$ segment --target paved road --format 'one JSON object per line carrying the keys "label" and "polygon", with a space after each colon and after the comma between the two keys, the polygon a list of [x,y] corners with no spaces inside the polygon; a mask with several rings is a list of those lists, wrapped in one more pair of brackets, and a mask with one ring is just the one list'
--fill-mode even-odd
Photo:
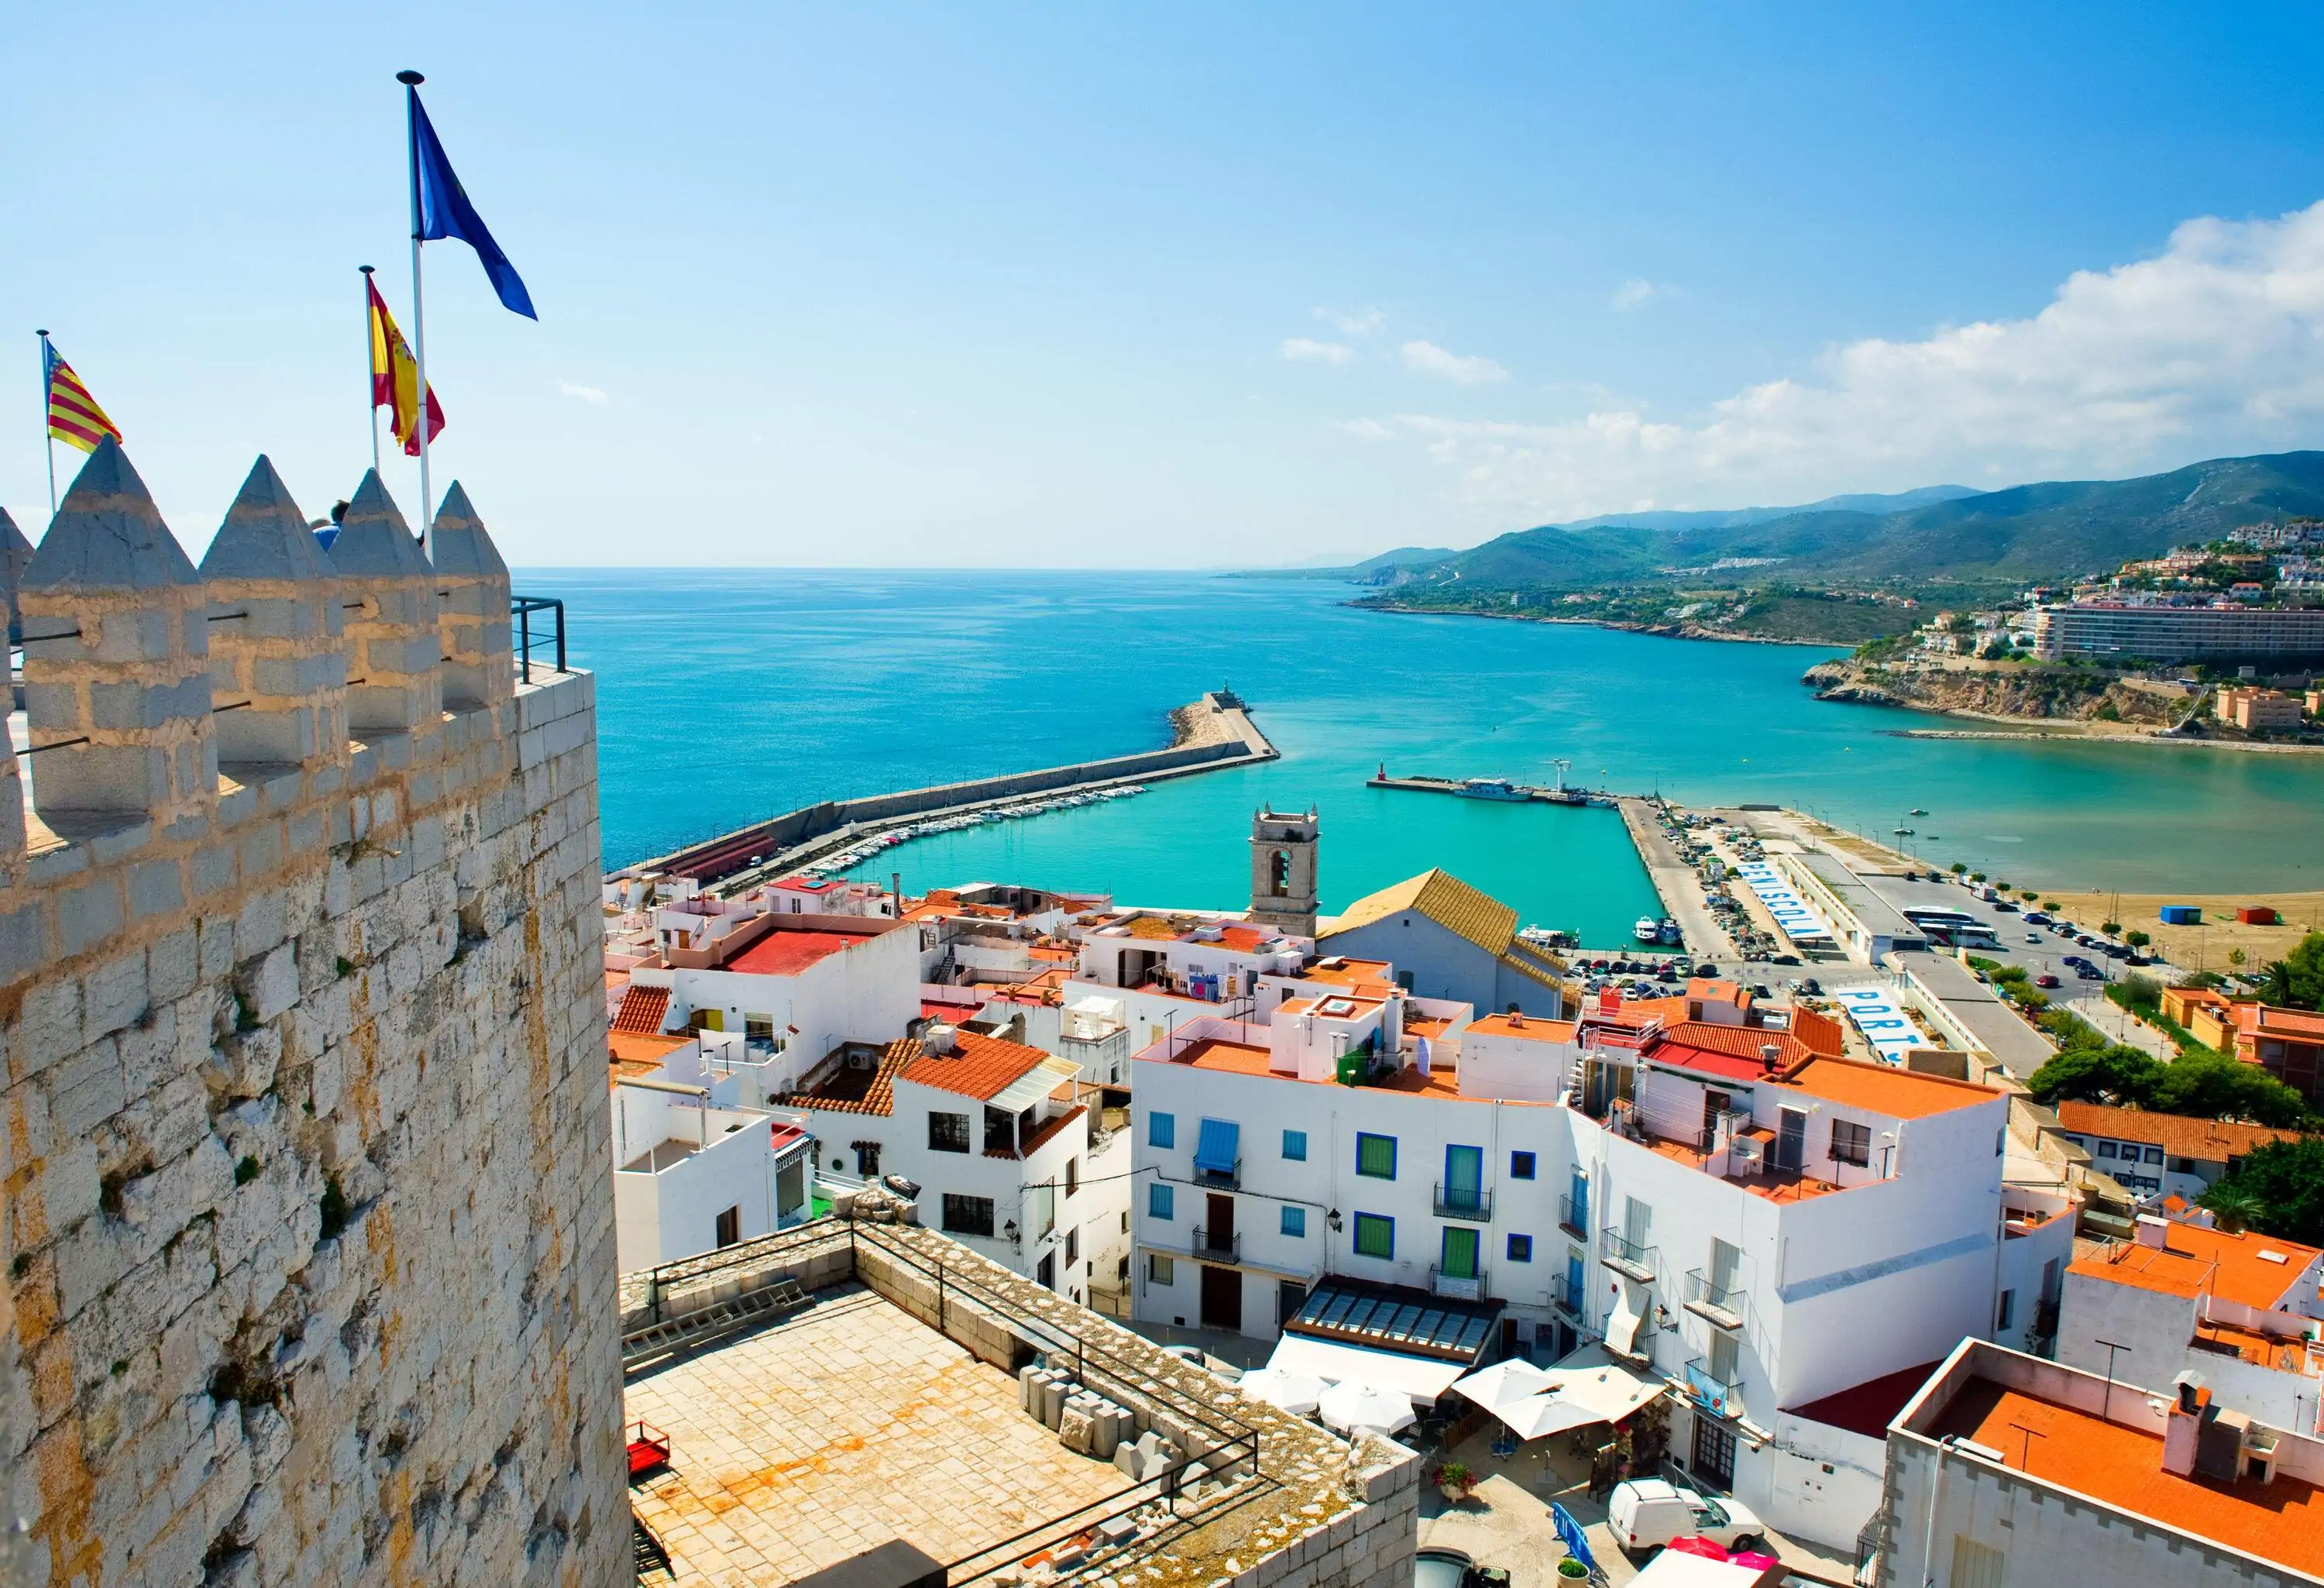
{"label": "paved road", "polygon": [[1619,801],[1623,817],[1667,915],[1678,921],[1688,950],[1699,959],[1731,960],[1738,956],[1737,947],[1705,905],[1701,876],[1679,854],[1662,830],[1655,806],[1649,800],[1630,796]]}

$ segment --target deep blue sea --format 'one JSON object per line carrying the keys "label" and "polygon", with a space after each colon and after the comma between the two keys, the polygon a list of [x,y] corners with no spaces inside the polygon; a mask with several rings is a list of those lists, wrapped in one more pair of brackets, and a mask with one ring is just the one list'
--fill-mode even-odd
{"label": "deep blue sea", "polygon": [[1226,682],[1244,697],[1285,758],[1275,763],[1160,782],[1139,798],[899,845],[878,859],[879,874],[901,868],[908,890],[985,879],[1111,891],[1123,902],[1233,907],[1245,900],[1250,814],[1261,803],[1321,808],[1325,908],[1436,864],[1508,900],[1527,920],[1616,945],[1655,899],[1615,812],[1480,802],[1366,789],[1374,769],[1549,781],[1562,756],[1573,781],[1701,801],[1781,800],[1872,834],[1910,825],[1922,853],[2048,886],[2212,891],[2324,889],[2324,760],[2168,747],[1904,739],[1889,731],[1941,721],[1914,713],[1814,702],[1798,675],[1826,652],[1806,648],[1671,641],[1584,627],[1372,613],[1346,606],[1348,586],[1168,572],[520,571],[518,590],[567,599],[572,663],[597,671],[604,853],[615,866],[809,802],[1152,748],[1167,742],[1167,711]]}

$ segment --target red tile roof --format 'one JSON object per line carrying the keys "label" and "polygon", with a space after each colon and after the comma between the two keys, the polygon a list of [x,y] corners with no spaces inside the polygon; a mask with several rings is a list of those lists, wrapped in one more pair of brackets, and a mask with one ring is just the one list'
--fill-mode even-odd
{"label": "red tile roof", "polygon": [[670,991],[666,988],[632,985],[626,990],[620,1008],[612,1023],[613,1031],[646,1034],[659,1033],[670,999]]}
{"label": "red tile roof", "polygon": [[954,1052],[943,1055],[922,1055],[901,1070],[901,1079],[981,1100],[989,1100],[1033,1069],[1048,1057],[1041,1048],[963,1030],[955,1032]]}
{"label": "red tile roof", "polygon": [[2248,1153],[2261,1145],[2300,1139],[2299,1131],[2068,1101],[2058,1104],[2060,1128],[2068,1132],[2161,1146],[2168,1155],[2218,1163]]}
{"label": "red tile roof", "polygon": [[[892,1114],[892,1079],[922,1053],[921,1044],[917,1038],[904,1038],[885,1046],[872,1065],[858,1069],[841,1062],[810,1090],[788,1094],[779,1100],[784,1106],[884,1116]],[[846,1049],[840,1048],[826,1056],[817,1069],[839,1057]]]}

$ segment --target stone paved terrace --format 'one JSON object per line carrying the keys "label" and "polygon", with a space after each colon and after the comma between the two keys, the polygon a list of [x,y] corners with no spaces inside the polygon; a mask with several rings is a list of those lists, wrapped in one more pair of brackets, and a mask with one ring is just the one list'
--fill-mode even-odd
{"label": "stone paved terrace", "polygon": [[[1370,1439],[1352,1446],[1314,1424],[1253,1401],[1149,1342],[932,1232],[904,1224],[829,1219],[622,1281],[625,1331],[699,1316],[789,1279],[806,1288],[806,1301],[770,1323],[733,1325],[675,1349],[641,1343],[631,1352],[627,1410],[672,1436],[673,1469],[632,1487],[634,1514],[659,1535],[685,1580],[777,1584],[899,1535],[953,1567],[951,1583],[1087,1580],[1111,1587],[1408,1588],[1416,1532],[1419,1460],[1399,1445]],[[1193,1484],[1157,1528],[1075,1572],[1028,1571],[1018,1558],[1160,1493],[1157,1482],[1135,1488],[1114,1466],[1067,1452],[1041,1423],[1019,1409],[1012,1368],[1037,1360],[1036,1345],[1052,1365],[1084,1364],[1084,1381],[1157,1430],[1202,1444],[1196,1425],[1259,1436],[1257,1480]]]}
{"label": "stone paved terrace", "polygon": [[899,1537],[945,1562],[971,1556],[1051,1518],[1125,1490],[1130,1481],[1111,1464],[1073,1453],[1019,1407],[1015,1380],[855,1283],[816,1293],[809,1306],[776,1325],[632,1380],[627,1389],[628,1417],[657,1426],[673,1440],[673,1466],[632,1489],[633,1512],[659,1536],[681,1580],[734,1585],[788,1582]]}

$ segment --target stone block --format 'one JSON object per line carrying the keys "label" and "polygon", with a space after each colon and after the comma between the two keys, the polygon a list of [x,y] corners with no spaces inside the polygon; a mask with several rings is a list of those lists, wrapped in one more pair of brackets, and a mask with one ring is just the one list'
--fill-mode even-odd
{"label": "stone block", "polygon": [[1062,1412],[1058,1430],[1061,1442],[1066,1449],[1084,1454],[1094,1454],[1096,1421],[1089,1413],[1081,1409],[1066,1409]]}

